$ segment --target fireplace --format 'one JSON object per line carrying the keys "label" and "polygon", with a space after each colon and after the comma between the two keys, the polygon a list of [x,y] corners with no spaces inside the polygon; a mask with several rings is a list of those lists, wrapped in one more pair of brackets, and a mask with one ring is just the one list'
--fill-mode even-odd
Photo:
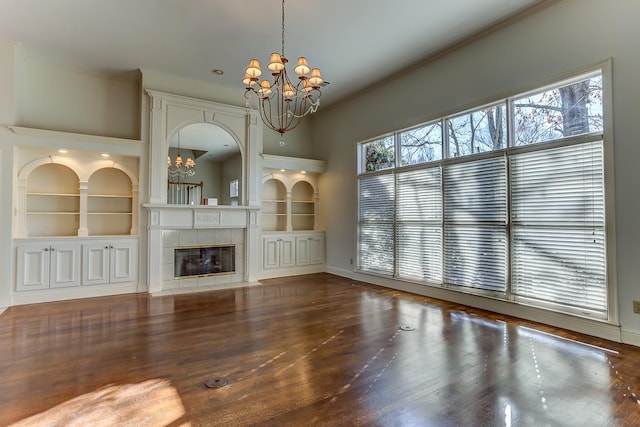
{"label": "fireplace", "polygon": [[174,248],[174,278],[182,278],[196,276],[202,276],[226,274],[231,274],[235,273],[235,245],[216,245],[218,246],[182,247]]}

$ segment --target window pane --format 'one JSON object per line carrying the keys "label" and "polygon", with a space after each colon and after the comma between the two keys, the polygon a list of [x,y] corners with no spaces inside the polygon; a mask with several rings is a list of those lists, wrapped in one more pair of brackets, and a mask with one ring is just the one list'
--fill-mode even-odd
{"label": "window pane", "polygon": [[394,167],[395,163],[394,138],[393,136],[388,136],[383,138],[363,144],[362,147],[362,154],[364,157],[365,172],[375,171]]}
{"label": "window pane", "polygon": [[514,100],[514,110],[515,146],[550,141],[576,135],[603,131],[602,78],[602,73],[577,82],[523,97]]}
{"label": "window pane", "polygon": [[412,279],[423,280],[438,283],[442,282],[442,225],[432,226],[421,224],[400,224],[398,227],[398,273],[399,277]]}
{"label": "window pane", "polygon": [[422,169],[399,173],[397,175],[397,211],[396,215],[399,221],[419,221],[440,223],[442,219],[442,196],[441,173],[440,167]]}
{"label": "window pane", "polygon": [[445,206],[445,222],[469,222],[473,223],[484,222],[499,222],[506,225],[507,215],[507,185],[506,162],[504,157],[488,159],[446,166],[444,170]]}
{"label": "window pane", "polygon": [[441,121],[404,131],[399,134],[399,138],[401,146],[401,166],[423,163],[442,159],[442,136]]}
{"label": "window pane", "polygon": [[529,227],[515,226],[512,232],[513,257],[512,270],[513,293],[516,295],[571,307],[588,309],[605,313],[607,306],[604,235],[604,228],[563,228]]}
{"label": "window pane", "polygon": [[393,221],[394,211],[394,178],[392,174],[383,175],[363,177],[359,181],[359,222],[380,221]]}
{"label": "window pane", "polygon": [[449,284],[495,291],[506,291],[507,242],[505,226],[451,226],[447,224],[445,228],[444,260],[445,274],[445,282]]}
{"label": "window pane", "polygon": [[590,226],[596,224],[604,227],[604,174],[602,141],[539,151],[512,156],[510,161],[512,184],[512,222],[522,224],[556,224]]}
{"label": "window pane", "polygon": [[506,109],[504,104],[484,108],[470,113],[466,113],[446,120],[446,125],[449,141],[449,157],[457,157],[471,154],[496,150],[505,148],[507,139],[506,130]]}
{"label": "window pane", "polygon": [[392,276],[394,272],[394,240],[393,225],[386,223],[360,223],[358,229],[358,267],[360,271],[384,275]]}

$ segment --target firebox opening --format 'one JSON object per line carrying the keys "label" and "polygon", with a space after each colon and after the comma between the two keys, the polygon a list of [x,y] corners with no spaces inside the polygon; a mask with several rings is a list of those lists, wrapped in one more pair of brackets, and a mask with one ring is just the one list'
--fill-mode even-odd
{"label": "firebox opening", "polygon": [[181,278],[193,276],[200,276],[224,274],[231,274],[235,273],[235,245],[224,245],[222,246],[176,248],[174,251],[174,278]]}

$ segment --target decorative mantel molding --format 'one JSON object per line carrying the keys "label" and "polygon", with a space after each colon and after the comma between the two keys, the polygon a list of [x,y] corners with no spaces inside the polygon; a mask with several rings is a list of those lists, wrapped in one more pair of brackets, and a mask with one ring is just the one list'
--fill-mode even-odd
{"label": "decorative mantel molding", "polygon": [[240,206],[216,206],[202,205],[198,206],[165,204],[142,204],[149,212],[148,228],[151,230],[160,229],[195,229],[218,228],[258,228],[258,224],[260,207]]}

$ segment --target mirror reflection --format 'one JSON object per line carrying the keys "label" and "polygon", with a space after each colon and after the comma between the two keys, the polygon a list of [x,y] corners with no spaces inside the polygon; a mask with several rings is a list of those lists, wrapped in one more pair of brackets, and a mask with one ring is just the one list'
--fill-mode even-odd
{"label": "mirror reflection", "polygon": [[168,183],[167,204],[208,205],[240,205],[242,198],[241,192],[242,184],[242,158],[240,150],[234,138],[226,131],[218,126],[206,123],[199,123],[186,126],[174,134],[169,141],[169,148],[167,160],[168,174]]}

